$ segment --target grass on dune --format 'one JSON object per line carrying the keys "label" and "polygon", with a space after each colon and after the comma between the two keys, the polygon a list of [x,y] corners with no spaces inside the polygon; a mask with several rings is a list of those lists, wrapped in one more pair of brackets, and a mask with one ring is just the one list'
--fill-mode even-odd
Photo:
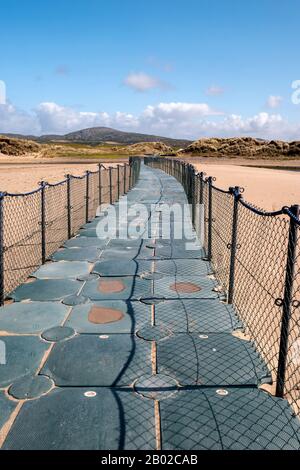
{"label": "grass on dune", "polygon": [[122,159],[127,158],[130,156],[127,154],[119,154],[99,153],[76,153],[60,152],[56,152],[56,153],[52,155],[52,157],[59,158],[70,158],[91,159]]}
{"label": "grass on dune", "polygon": [[99,144],[95,144],[71,142],[59,141],[54,141],[44,144],[50,147],[54,145],[55,145],[72,149],[85,149],[89,150],[100,149],[106,149],[104,150],[114,147],[122,147],[122,145],[120,144],[104,143]]}
{"label": "grass on dune", "polygon": [[[101,159],[105,159],[112,160],[128,158],[128,153],[121,148],[121,146],[109,144],[92,145],[88,144],[81,143],[63,142],[56,142],[54,143],[49,143],[43,148],[45,149],[44,156],[50,158],[67,158],[90,159],[94,160]],[[120,151],[115,151],[116,147],[120,147]]]}

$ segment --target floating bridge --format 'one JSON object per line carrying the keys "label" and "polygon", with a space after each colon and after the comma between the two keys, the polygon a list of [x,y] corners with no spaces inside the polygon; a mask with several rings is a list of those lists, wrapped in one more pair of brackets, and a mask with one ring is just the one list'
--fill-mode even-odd
{"label": "floating bridge", "polygon": [[186,238],[176,239],[172,235],[179,220],[171,220],[171,237],[167,239],[159,236],[165,222],[159,217],[162,204],[187,204],[185,192],[179,183],[161,170],[142,165],[137,185],[114,206],[121,219],[120,224],[124,227],[129,222],[121,210],[122,202],[126,196],[128,209],[141,202],[149,211],[139,216],[145,228],[151,221],[155,233],[146,238],[144,231],[135,239],[97,238],[97,226],[104,216],[100,215],[82,228],[77,236],[69,240],[53,255],[51,260],[37,270],[30,280],[15,289],[10,297],[15,301],[0,308],[1,345],[6,357],[0,365],[0,439],[2,449],[28,449],[161,450],[300,449],[300,422],[287,401],[273,396],[265,390],[272,380],[267,366],[254,347],[241,333],[242,323],[231,306],[222,300],[210,266],[197,240],[189,214],[184,214],[184,224],[194,236],[193,244]]}

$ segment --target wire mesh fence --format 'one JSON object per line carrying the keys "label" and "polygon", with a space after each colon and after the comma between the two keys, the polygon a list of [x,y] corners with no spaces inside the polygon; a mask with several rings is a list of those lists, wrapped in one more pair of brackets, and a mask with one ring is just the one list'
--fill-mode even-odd
{"label": "wire mesh fence", "polygon": [[139,158],[130,157],[129,164],[120,165],[106,168],[100,163],[97,171],[88,171],[82,176],[66,175],[66,179],[56,184],[41,182],[39,188],[29,193],[0,193],[0,306],[7,296],[54,253],[66,240],[78,232],[79,228],[96,216],[98,207],[108,203],[114,203],[135,184],[139,176],[140,162]]}
{"label": "wire mesh fence", "polygon": [[[296,415],[300,416],[300,206],[285,207],[278,211],[267,212],[246,201],[242,195],[243,189],[238,187],[230,188],[226,191],[215,186],[213,178],[197,172],[193,166],[179,160],[169,158],[147,157],[145,163],[163,170],[178,179],[185,189],[188,201],[193,205],[204,204],[204,232],[203,236],[206,259],[210,262],[213,273],[219,285],[218,287],[223,299],[232,306],[242,323],[245,337],[250,340],[267,366],[273,381],[272,393],[279,397],[287,397]],[[193,226],[198,227],[196,219]]]}
{"label": "wire mesh fence", "polygon": [[[44,243],[45,251],[43,257],[43,263],[54,252],[59,248],[68,237],[68,227],[66,222],[67,202],[67,182],[65,181],[56,185],[46,185],[44,188],[44,199],[45,231],[44,229],[45,237]],[[41,221],[41,228],[43,223]]]}
{"label": "wire mesh fence", "polygon": [[[25,196],[13,196],[5,197],[0,199],[2,217],[0,219],[1,244],[3,248],[0,252],[0,262],[3,267],[3,276],[0,276],[1,284],[1,289],[3,296],[13,290],[16,285],[16,279],[22,280],[27,278],[28,273],[33,272],[42,262],[42,250],[36,248],[41,246],[41,191],[39,190]],[[11,221],[11,223],[6,222]]]}

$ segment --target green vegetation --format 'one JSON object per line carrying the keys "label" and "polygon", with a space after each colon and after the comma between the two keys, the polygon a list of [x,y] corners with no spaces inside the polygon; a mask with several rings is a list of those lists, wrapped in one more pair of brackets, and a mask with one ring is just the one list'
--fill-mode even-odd
{"label": "green vegetation", "polygon": [[62,151],[60,152],[56,152],[51,155],[51,157],[56,158],[70,158],[89,159],[97,160],[98,159],[117,159],[115,160],[122,159],[126,159],[130,156],[127,154],[121,154],[115,153],[116,154],[104,153],[69,153],[66,151]]}
{"label": "green vegetation", "polygon": [[106,149],[114,147],[122,147],[122,144],[104,143],[99,144],[85,143],[79,143],[63,141],[55,141],[44,144],[50,147],[54,145],[59,146],[59,145],[70,148],[75,149],[88,149],[92,150],[97,149]]}

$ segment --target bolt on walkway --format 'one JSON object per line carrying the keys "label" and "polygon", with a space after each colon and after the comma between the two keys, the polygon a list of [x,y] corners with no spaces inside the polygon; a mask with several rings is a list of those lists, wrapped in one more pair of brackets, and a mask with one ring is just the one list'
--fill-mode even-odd
{"label": "bolt on walkway", "polygon": [[[300,422],[286,401],[272,396],[260,387],[271,382],[270,373],[251,343],[240,334],[242,325],[231,307],[220,300],[216,283],[194,233],[194,246],[172,236],[179,220],[172,220],[170,239],[160,238],[159,228],[166,228],[161,212],[163,203],[187,204],[182,186],[173,178],[160,171],[143,166],[137,186],[126,195],[129,208],[140,202],[148,208],[149,214],[139,214],[139,221],[146,225],[151,221],[156,230],[154,238],[124,239],[98,239],[96,228],[103,215],[82,227],[79,234],[53,255],[52,260],[37,270],[30,281],[17,288],[11,295],[14,302],[0,309],[1,345],[7,359],[0,364],[0,441],[2,449],[127,449],[197,450],[208,449],[300,449]],[[120,230],[127,227],[127,216],[120,211]],[[190,216],[185,213],[184,224],[192,231]],[[129,233],[134,216],[129,214]],[[116,211],[122,204],[116,203]]]}

